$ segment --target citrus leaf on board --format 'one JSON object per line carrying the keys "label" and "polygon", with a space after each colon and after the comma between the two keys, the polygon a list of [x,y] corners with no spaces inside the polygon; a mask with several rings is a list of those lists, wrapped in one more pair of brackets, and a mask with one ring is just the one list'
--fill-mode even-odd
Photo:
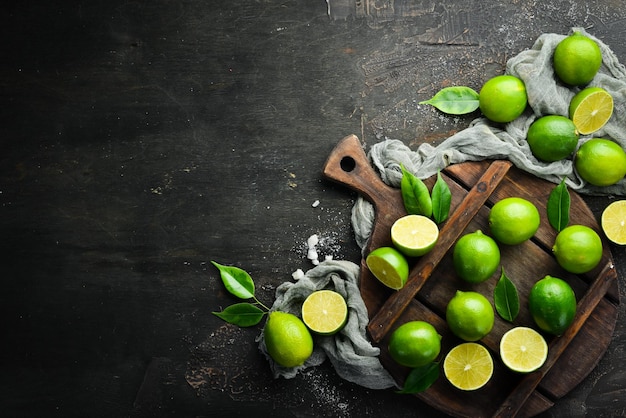
{"label": "citrus leaf on board", "polygon": [[432,362],[423,366],[412,369],[407,377],[403,388],[396,393],[403,394],[413,394],[425,391],[438,379],[440,373],[439,362]]}
{"label": "citrus leaf on board", "polygon": [[433,217],[436,223],[443,223],[448,217],[451,204],[451,192],[447,184],[439,171],[437,174],[437,179],[433,187],[431,196],[433,211]]}
{"label": "citrus leaf on board", "polygon": [[564,178],[559,185],[555,186],[549,196],[547,204],[547,213],[549,222],[554,229],[559,232],[565,228],[569,224],[570,201],[570,195]]}
{"label": "citrus leaf on board", "polygon": [[505,320],[511,322],[516,318],[520,309],[519,295],[515,285],[506,275],[503,268],[502,270],[501,276],[494,290],[494,303],[497,313]]}

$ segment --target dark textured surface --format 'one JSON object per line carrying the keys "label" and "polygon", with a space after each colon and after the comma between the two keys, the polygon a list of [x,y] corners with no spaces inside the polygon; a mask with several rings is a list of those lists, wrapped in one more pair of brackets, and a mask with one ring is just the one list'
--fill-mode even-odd
{"label": "dark textured surface", "polygon": [[[271,305],[275,288],[299,268],[309,269],[304,243],[313,232],[321,236],[320,254],[355,261],[360,260],[349,223],[353,195],[320,179],[321,166],[339,139],[354,132],[369,146],[384,137],[398,138],[413,147],[425,141],[435,144],[464,127],[477,115],[450,117],[418,104],[446,85],[461,84],[478,89],[486,79],[503,71],[507,58],[529,47],[542,32],[567,33],[572,26],[583,26],[610,45],[624,63],[626,59],[626,11],[622,0],[600,2],[520,0],[505,4],[476,1],[330,1],[329,9],[324,1],[213,1],[91,2],[74,0],[46,2],[12,2],[0,6],[2,42],[0,136],[0,218],[3,287],[0,306],[4,339],[0,359],[1,415],[30,417],[53,416],[322,416],[439,415],[413,397],[365,389],[339,379],[328,363],[290,380],[274,380],[254,340],[260,328],[242,329],[227,325],[210,313],[236,301],[226,293],[210,260],[240,266],[253,274],[259,300]],[[626,414],[625,330],[622,303],[613,342],[596,369],[582,384],[555,405],[545,416],[618,416]],[[625,249],[613,247],[624,295]],[[587,198],[596,215],[612,200],[608,198]]]}

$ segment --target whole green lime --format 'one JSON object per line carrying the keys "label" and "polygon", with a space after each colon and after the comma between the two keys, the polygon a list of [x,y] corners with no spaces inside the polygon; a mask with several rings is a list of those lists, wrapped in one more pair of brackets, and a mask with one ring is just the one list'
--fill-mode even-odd
{"label": "whole green lime", "polygon": [[580,177],[589,183],[596,186],[608,186],[616,183],[622,179],[626,174],[626,154],[620,145],[610,140],[599,138],[594,138],[581,145],[575,156],[575,167]]}
{"label": "whole green lime", "polygon": [[534,156],[543,161],[550,162],[561,160],[571,155],[574,151],[578,143],[579,135],[573,122],[568,118],[558,115],[548,115],[540,118],[534,121],[529,128],[527,135],[527,141]]}
{"label": "whole green lime", "polygon": [[311,355],[313,351],[313,340],[309,331],[303,322],[296,316],[289,313],[277,311],[269,312],[269,316],[264,329],[264,338],[267,350],[272,359],[281,366],[290,368],[302,365]]}
{"label": "whole green lime", "polygon": [[449,302],[446,309],[446,320],[451,331],[458,337],[466,341],[475,341],[479,340],[489,333],[493,327],[495,319],[493,307],[487,298],[479,293],[471,291],[466,292],[458,290],[455,295]]}
{"label": "whole green lime", "polygon": [[576,311],[576,299],[575,294],[570,285],[566,281],[548,275],[534,284],[529,295],[529,310],[534,321],[540,329],[551,334],[560,335],[566,330],[573,321]]}
{"label": "whole green lime", "polygon": [[539,227],[540,223],[540,215],[535,205],[528,200],[518,197],[510,197],[498,201],[492,208],[489,215],[489,222],[491,234],[498,242],[509,245],[517,245],[529,239],[535,234]]}
{"label": "whole green lime", "polygon": [[588,37],[578,32],[576,32],[565,38],[556,46],[553,57],[553,64],[554,70],[558,77],[565,83],[571,85],[584,85],[590,82],[594,78],[602,63],[602,56],[601,51],[597,43]]}
{"label": "whole green lime", "polygon": [[479,283],[484,281],[491,277],[500,265],[500,252],[497,243],[490,237],[478,230],[474,232],[466,234],[459,239],[455,245],[453,251],[453,265],[458,276],[464,280],[471,283]]}
{"label": "whole green lime", "polygon": [[602,242],[598,234],[592,228],[582,225],[570,225],[559,232],[555,240],[552,250],[559,265],[571,273],[580,274],[588,272],[597,266],[601,259],[603,254],[603,249]]}
{"label": "whole green lime", "polygon": [[430,323],[423,321],[412,321],[404,324],[397,328],[391,335],[388,346],[389,352],[394,361],[401,365],[412,368],[422,366],[434,361],[439,354],[441,347],[441,337]]}
{"label": "whole green lime", "polygon": [[504,123],[512,121],[521,115],[525,109],[527,104],[527,95],[525,86],[522,80],[516,77],[509,75],[499,75],[488,80],[484,84],[479,93],[479,107],[484,116],[488,119],[495,122]]}

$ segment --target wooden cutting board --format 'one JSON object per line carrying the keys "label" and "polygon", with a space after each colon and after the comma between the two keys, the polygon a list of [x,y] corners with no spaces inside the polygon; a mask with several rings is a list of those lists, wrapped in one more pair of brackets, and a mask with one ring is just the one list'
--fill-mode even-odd
{"label": "wooden cutting board", "polygon": [[[453,347],[462,342],[450,332],[445,321],[445,308],[457,289],[481,292],[493,303],[493,290],[499,276],[500,270],[488,281],[478,284],[465,283],[456,276],[452,266],[451,249],[460,236],[478,229],[489,234],[488,216],[491,205],[504,198],[514,196],[525,198],[536,205],[541,215],[541,226],[531,240],[516,246],[501,245],[501,266],[519,290],[521,310],[513,324],[496,317],[495,328],[480,342],[489,349],[494,360],[494,374],[489,383],[479,390],[466,392],[453,388],[443,375],[426,391],[415,395],[430,405],[453,416],[465,417],[512,416],[533,416],[546,410],[577,385],[593,370],[610,344],[617,318],[619,299],[617,276],[608,245],[604,240],[604,256],[597,268],[585,275],[575,275],[567,272],[558,265],[551,252],[556,233],[547,220],[546,205],[550,193],[555,185],[517,169],[507,161],[469,162],[450,166],[441,172],[452,193],[450,217],[440,227],[440,238],[435,248],[425,256],[411,260],[412,269],[407,284],[400,291],[393,291],[380,284],[367,268],[363,258],[374,248],[391,245],[390,228],[394,221],[405,214],[400,191],[383,183],[370,164],[357,137],[352,135],[340,141],[328,158],[323,170],[324,176],[356,191],[373,204],[376,214],[373,229],[361,263],[360,288],[370,316],[368,329],[371,339],[381,350],[381,361],[401,387],[410,369],[395,364],[389,355],[387,347],[389,336],[399,325],[412,320],[424,320],[433,324],[442,336],[441,359]],[[498,349],[501,336],[513,326],[535,326],[527,308],[527,298],[532,285],[547,274],[564,279],[571,284],[577,296],[578,306],[576,318],[568,330],[560,337],[546,337],[549,345],[548,359],[541,370],[525,375],[510,372],[499,359]],[[571,191],[570,224],[587,225],[603,236],[594,215],[579,195]],[[435,180],[434,176],[424,181],[431,190]]]}

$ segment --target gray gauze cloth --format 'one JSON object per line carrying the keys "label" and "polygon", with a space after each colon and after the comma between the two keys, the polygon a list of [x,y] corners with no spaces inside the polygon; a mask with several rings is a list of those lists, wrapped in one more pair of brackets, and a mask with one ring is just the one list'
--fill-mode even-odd
{"label": "gray gauze cloth", "polygon": [[[626,195],[626,183],[624,179],[612,186],[598,187],[586,183],[576,172],[571,158],[555,162],[548,163],[537,160],[533,155],[526,140],[528,129],[534,120],[544,115],[556,115],[569,116],[569,103],[580,88],[567,86],[558,81],[553,71],[552,58],[554,49],[566,35],[542,34],[531,48],[522,52],[507,62],[506,73],[518,77],[525,83],[529,105],[524,114],[512,122],[502,125],[494,124],[482,117],[473,121],[469,127],[448,138],[436,147],[426,143],[422,144],[414,152],[400,141],[388,139],[373,145],[368,154],[369,159],[386,184],[399,188],[402,175],[400,164],[420,178],[427,178],[449,165],[469,161],[478,161],[488,159],[508,159],[517,167],[538,177],[558,184],[565,177],[567,186],[581,194],[596,195]],[[614,100],[614,112],[608,123],[598,131],[589,136],[581,136],[578,147],[593,137],[611,139],[626,149],[626,70],[608,46],[581,28],[573,28],[572,32],[579,31],[597,42],[602,52],[603,62],[598,73],[589,85],[603,88],[611,94]],[[371,232],[374,220],[374,209],[368,201],[359,196],[352,210],[352,224],[358,245],[364,249]]]}
{"label": "gray gauze cloth", "polygon": [[276,289],[276,298],[270,310],[288,312],[301,318],[301,306],[308,295],[315,291],[325,289],[334,290],[343,296],[348,306],[348,318],[345,326],[337,333],[330,336],[314,335],[314,351],[310,358],[301,366],[293,368],[286,368],[276,364],[268,354],[262,332],[257,338],[259,348],[266,356],[275,377],[293,378],[300,370],[319,365],[328,358],[339,376],[346,380],[371,389],[382,389],[395,386],[394,380],[383,367],[378,358],[380,351],[377,347],[372,346],[366,335],[366,330],[369,320],[367,310],[358,288],[359,266],[349,261],[339,260],[325,260],[293,282],[285,282]]}

